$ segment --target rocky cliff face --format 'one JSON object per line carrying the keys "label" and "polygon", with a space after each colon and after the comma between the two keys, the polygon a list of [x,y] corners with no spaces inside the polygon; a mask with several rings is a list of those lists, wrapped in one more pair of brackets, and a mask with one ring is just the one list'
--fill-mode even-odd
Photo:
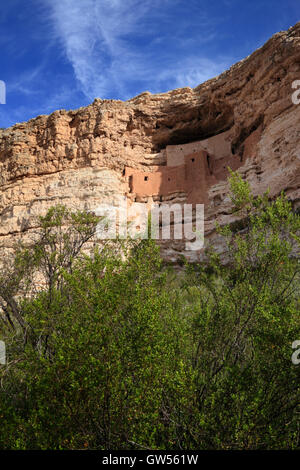
{"label": "rocky cliff face", "polygon": [[[51,205],[61,203],[71,208],[93,210],[101,204],[118,204],[119,197],[130,193],[124,168],[150,173],[159,167],[167,165],[168,150],[201,142],[204,147],[215,141],[214,154],[219,169],[218,178],[206,188],[205,221],[206,240],[218,241],[214,231],[215,222],[226,223],[235,220],[231,210],[225,171],[219,171],[231,157],[230,161],[250,183],[255,193],[261,193],[269,187],[272,197],[284,190],[295,206],[300,205],[300,106],[292,103],[292,82],[300,79],[300,23],[287,31],[276,34],[260,49],[219,76],[200,85],[194,89],[184,88],[156,95],[146,92],[126,102],[96,99],[90,106],[73,111],[59,110],[48,116],[41,116],[0,132],[0,167],[1,171],[0,208],[0,245],[8,250],[19,236],[27,238],[34,229],[35,215],[44,214]],[[173,261],[183,249],[181,244],[167,241],[162,244],[163,255]],[[184,202],[185,194],[175,192],[165,199]],[[189,253],[190,259],[196,259],[200,253]]]}

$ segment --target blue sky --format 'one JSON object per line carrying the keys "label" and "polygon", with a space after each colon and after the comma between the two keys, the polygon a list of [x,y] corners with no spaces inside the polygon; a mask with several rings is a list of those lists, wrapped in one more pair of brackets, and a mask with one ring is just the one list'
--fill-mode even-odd
{"label": "blue sky", "polygon": [[217,75],[258,48],[274,33],[287,29],[300,20],[300,0],[174,0],[1,0],[0,15],[0,80],[5,81],[7,89],[6,104],[0,104],[0,127],[6,127],[42,114],[48,114],[57,109],[72,109],[88,105],[95,97],[126,100],[146,90],[157,93],[184,86],[194,87],[206,80]]}

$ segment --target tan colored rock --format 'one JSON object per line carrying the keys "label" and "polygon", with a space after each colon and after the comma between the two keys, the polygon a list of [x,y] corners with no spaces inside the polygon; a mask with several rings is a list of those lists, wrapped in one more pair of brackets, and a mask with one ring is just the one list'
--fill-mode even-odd
{"label": "tan colored rock", "polygon": [[[214,230],[215,222],[226,223],[233,221],[226,179],[226,164],[238,169],[250,183],[256,195],[270,187],[272,197],[284,190],[295,206],[299,207],[300,195],[300,106],[292,103],[292,82],[300,78],[300,22],[287,31],[275,34],[265,45],[221,75],[194,88],[183,88],[155,95],[146,92],[126,102],[96,99],[90,106],[73,111],[57,111],[48,116],[41,116],[0,132],[0,246],[7,248],[20,236],[26,238],[34,228],[34,216],[45,213],[50,206],[60,203],[72,208],[93,210],[101,204],[117,204],[118,198],[127,194],[133,200],[128,181],[123,173],[126,166],[133,171],[152,173],[157,166],[176,166],[182,164],[185,156],[197,151],[198,144],[214,157],[215,163],[212,170],[215,177],[207,186],[205,212],[206,239],[219,243]],[[175,260],[183,248],[183,242],[162,242],[162,250],[166,259]],[[166,200],[184,202],[187,195],[177,188]],[[199,256],[198,252],[184,253],[193,260]],[[140,195],[143,203],[150,201]]]}

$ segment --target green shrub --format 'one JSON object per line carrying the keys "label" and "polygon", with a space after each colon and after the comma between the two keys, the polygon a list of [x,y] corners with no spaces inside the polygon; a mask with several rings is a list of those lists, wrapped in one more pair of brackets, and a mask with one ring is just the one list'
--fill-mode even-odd
{"label": "green shrub", "polygon": [[[229,227],[218,228],[228,247],[228,263],[224,265],[218,254],[210,250],[206,264],[187,266],[185,275],[179,277],[165,266],[153,241],[113,241],[87,255],[81,250],[92,241],[97,219],[90,214],[80,213],[73,214],[61,206],[52,209],[40,220],[41,232],[34,245],[18,252],[0,278],[1,333],[7,343],[8,365],[1,368],[0,409],[1,424],[0,449],[258,449],[299,448],[299,368],[291,362],[291,343],[300,337],[299,306],[299,218],[283,195],[271,202],[267,195],[254,198],[245,182],[236,174],[231,175],[232,200],[238,215],[246,222],[241,233]],[[43,278],[43,287],[35,292],[33,284],[36,272]]]}

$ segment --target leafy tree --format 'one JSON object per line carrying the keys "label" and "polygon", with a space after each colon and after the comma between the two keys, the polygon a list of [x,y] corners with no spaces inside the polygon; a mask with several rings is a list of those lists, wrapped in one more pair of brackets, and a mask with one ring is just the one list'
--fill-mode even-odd
{"label": "leafy tree", "polygon": [[[72,213],[62,206],[53,208],[40,220],[41,230],[33,245],[18,251],[0,278],[1,331],[7,340],[9,362],[0,369],[0,414],[1,420],[0,449],[256,449],[299,448],[299,368],[291,363],[291,343],[299,337],[299,218],[284,195],[274,200],[267,194],[255,198],[246,183],[234,172],[230,179],[234,209],[241,223],[217,228],[227,247],[226,259],[209,249],[206,263],[186,267],[186,273],[178,275],[164,265],[157,247],[152,240],[115,240],[93,248],[93,236],[98,219],[91,214]],[[40,288],[33,289],[37,278]]]}
{"label": "leafy tree", "polygon": [[231,174],[232,203],[239,216],[246,222],[242,231],[236,232],[229,226],[217,229],[227,242],[227,264],[223,264],[220,255],[212,251],[208,263],[197,266],[192,271],[192,286],[188,287],[192,297],[192,309],[195,313],[194,320],[194,339],[195,345],[193,363],[197,376],[197,412],[188,417],[186,424],[194,446],[203,441],[204,447],[225,448],[264,448],[297,447],[299,443],[299,371],[291,362],[291,344],[299,335],[299,244],[295,243],[300,228],[298,215],[293,213],[291,205],[283,194],[272,202],[267,194],[254,198],[247,183],[237,174]]}

